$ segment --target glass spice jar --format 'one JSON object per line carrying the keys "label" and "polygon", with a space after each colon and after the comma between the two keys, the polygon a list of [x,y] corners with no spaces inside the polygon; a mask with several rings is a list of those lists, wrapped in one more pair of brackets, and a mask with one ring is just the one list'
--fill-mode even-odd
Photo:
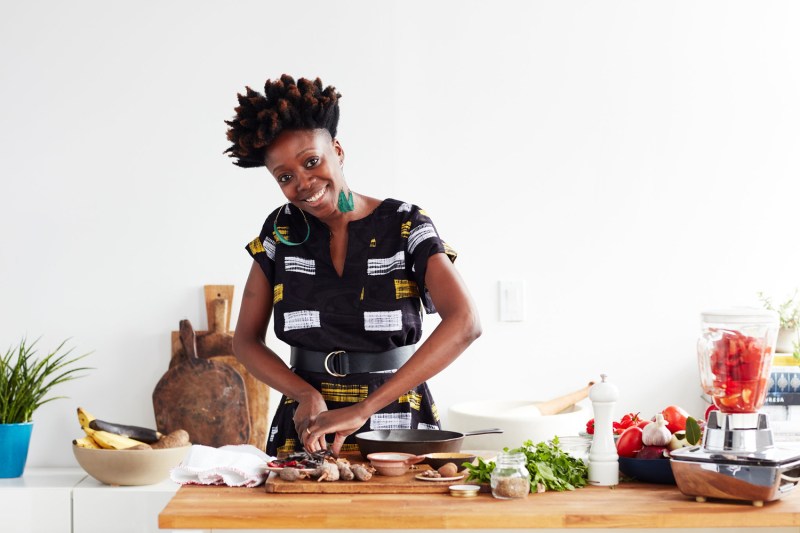
{"label": "glass spice jar", "polygon": [[521,452],[501,452],[496,459],[496,465],[491,475],[490,481],[493,497],[500,499],[510,499],[523,498],[527,497],[530,491],[530,475],[527,469],[526,462],[526,455]]}

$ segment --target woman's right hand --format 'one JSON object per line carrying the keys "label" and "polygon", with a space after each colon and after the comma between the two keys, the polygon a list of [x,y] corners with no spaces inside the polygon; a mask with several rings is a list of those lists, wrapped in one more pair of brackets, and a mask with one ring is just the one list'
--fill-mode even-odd
{"label": "woman's right hand", "polygon": [[[320,392],[312,389],[308,394],[297,400],[298,405],[293,416],[295,428],[300,441],[304,441],[309,428],[314,422],[319,414],[328,410],[325,402]],[[305,445],[306,451],[311,453],[327,449],[327,445],[324,434],[319,438]]]}

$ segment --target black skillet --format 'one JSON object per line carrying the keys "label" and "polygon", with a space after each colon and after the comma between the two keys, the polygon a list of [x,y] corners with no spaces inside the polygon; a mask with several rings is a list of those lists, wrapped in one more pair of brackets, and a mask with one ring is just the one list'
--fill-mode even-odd
{"label": "black skillet", "polygon": [[493,428],[462,433],[453,431],[425,429],[407,429],[375,430],[356,434],[355,438],[362,456],[366,459],[367,454],[381,452],[397,452],[418,455],[443,452],[460,452],[464,437],[468,436],[495,433],[503,433],[503,429]]}

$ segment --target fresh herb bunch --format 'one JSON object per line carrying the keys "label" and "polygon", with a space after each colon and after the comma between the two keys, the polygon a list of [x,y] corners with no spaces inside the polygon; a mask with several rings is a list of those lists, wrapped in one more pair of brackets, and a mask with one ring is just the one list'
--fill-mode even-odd
{"label": "fresh herb bunch", "polygon": [[89,355],[89,353],[70,358],[73,348],[61,353],[67,341],[63,341],[55,350],[40,359],[35,358],[37,340],[29,345],[24,337],[17,347],[9,348],[5,355],[0,356],[0,424],[7,424],[31,422],[34,411],[44,404],[63,397],[46,397],[52,388],[57,385],[83,376],[80,372],[91,369],[88,367],[73,367],[74,363]]}
{"label": "fresh herb bunch", "polygon": [[531,491],[535,493],[540,482],[546,489],[558,491],[571,490],[585,486],[588,479],[588,466],[581,460],[573,457],[560,448],[558,437],[554,437],[550,443],[542,442],[534,445],[531,440],[523,442],[523,447],[511,451],[523,452],[527,458],[527,467],[531,477]]}
{"label": "fresh herb bunch", "polygon": [[[525,441],[522,447],[514,449],[504,448],[504,452],[523,452],[526,457],[526,465],[531,477],[531,492],[538,492],[539,483],[547,490],[563,491],[583,487],[587,484],[588,476],[588,467],[582,460],[573,457],[560,448],[558,437],[554,437],[551,441],[534,444],[531,440]],[[468,480],[473,480],[482,483],[490,483],[491,474],[495,467],[495,462],[485,462],[479,458],[477,465],[464,463],[464,467],[468,470]]]}

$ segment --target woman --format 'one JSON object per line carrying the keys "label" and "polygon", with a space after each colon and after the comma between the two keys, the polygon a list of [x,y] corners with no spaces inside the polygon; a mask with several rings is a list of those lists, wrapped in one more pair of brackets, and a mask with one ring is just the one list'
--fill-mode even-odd
{"label": "woman", "polygon": [[[425,381],[440,372],[465,350],[481,333],[478,314],[465,286],[452,264],[456,254],[440,240],[430,218],[418,207],[392,199],[382,201],[351,191],[342,172],[346,154],[336,136],[340,93],[319,81],[283,77],[266,81],[264,96],[248,87],[228,125],[229,155],[242,167],[266,166],[289,202],[268,215],[259,237],[246,246],[254,261],[246,284],[234,338],[234,353],[255,377],[284,394],[268,434],[267,454],[283,454],[302,448],[310,452],[328,449],[327,435],[332,435],[331,452],[358,448],[348,436],[363,429],[439,428],[439,417]],[[276,336],[291,346],[291,369],[265,343],[266,330],[274,310]],[[421,305],[429,312],[440,312],[442,322],[414,352],[414,346],[421,338]]]}

